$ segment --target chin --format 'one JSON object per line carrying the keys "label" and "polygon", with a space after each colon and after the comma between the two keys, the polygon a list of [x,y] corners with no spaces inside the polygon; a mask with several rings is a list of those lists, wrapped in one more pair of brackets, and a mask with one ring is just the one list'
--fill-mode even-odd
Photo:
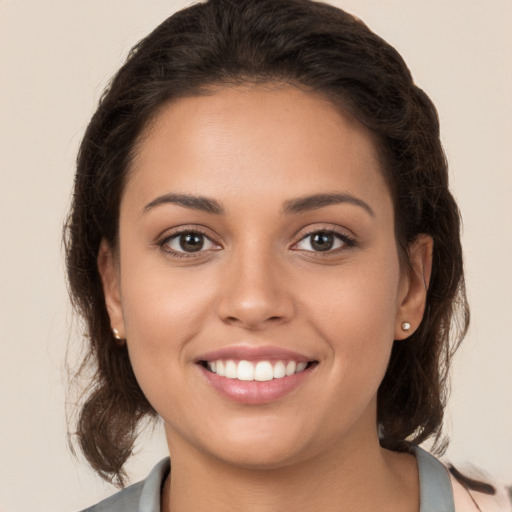
{"label": "chin", "polygon": [[292,443],[286,443],[280,441],[275,443],[267,443],[263,444],[259,442],[230,444],[229,450],[216,450],[216,457],[226,464],[234,466],[241,469],[254,470],[274,470],[284,468],[293,464],[307,457],[302,450],[297,450],[297,446]]}
{"label": "chin", "polygon": [[217,425],[214,431],[221,435],[212,435],[211,430],[202,448],[226,463],[242,468],[254,470],[276,469],[285,467],[313,456],[316,452],[320,452],[322,448],[318,443],[318,436],[308,435],[307,422],[303,421],[295,416],[292,420],[288,418],[279,418],[273,417],[255,420],[242,419],[223,426]]}
{"label": "chin", "polygon": [[171,456],[176,452],[185,453],[190,449],[202,458],[242,469],[255,470],[263,470],[283,468],[307,457],[312,447],[308,436],[304,423],[297,418],[292,421],[282,421],[286,418],[271,416],[264,418],[260,416],[251,418],[243,417],[233,418],[229,421],[207,421],[192,430],[173,429],[166,424],[166,430]]}

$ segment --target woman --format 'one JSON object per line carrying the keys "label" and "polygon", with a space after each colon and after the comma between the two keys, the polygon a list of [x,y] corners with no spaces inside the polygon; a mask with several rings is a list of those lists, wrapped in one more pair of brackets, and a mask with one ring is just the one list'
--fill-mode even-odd
{"label": "woman", "polygon": [[435,107],[415,84],[399,54],[359,21],[334,7],[305,0],[212,1],[185,9],[168,19],[135,48],[105,94],[87,130],[80,150],[72,209],[67,226],[68,277],[73,301],[87,322],[91,356],[98,370],[81,412],[77,434],[82,451],[99,474],[122,485],[124,463],[130,455],[139,423],[146,417],[162,417],[173,465],[162,460],[146,481],[126,489],[90,510],[332,510],[454,510],[454,493],[458,510],[478,510],[479,495],[452,479],[439,461],[416,446],[430,437],[441,450],[441,428],[449,359],[468,326],[457,209],[450,193]]}

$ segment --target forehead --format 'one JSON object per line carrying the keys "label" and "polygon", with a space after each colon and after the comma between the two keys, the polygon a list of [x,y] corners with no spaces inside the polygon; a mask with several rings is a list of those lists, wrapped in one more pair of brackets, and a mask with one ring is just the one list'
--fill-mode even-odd
{"label": "forehead", "polygon": [[374,138],[369,130],[350,115],[334,107],[331,102],[319,95],[305,92],[289,85],[241,86],[212,89],[208,94],[177,99],[165,105],[144,132],[138,143],[125,195],[130,196],[130,189],[137,189],[137,195],[149,202],[157,193],[176,192],[226,196],[232,194],[273,196],[281,200],[289,193],[295,196],[332,190],[362,194],[375,201],[384,194],[389,196],[382,174]]}

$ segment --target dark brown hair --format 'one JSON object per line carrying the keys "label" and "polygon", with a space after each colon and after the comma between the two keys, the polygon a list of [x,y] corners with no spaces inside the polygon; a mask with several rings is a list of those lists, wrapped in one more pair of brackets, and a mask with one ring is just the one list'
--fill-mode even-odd
{"label": "dark brown hair", "polygon": [[210,0],[175,13],[135,46],[105,92],[83,138],[78,157],[73,202],[65,230],[69,290],[74,305],[85,321],[87,354],[82,370],[91,362],[96,372],[86,393],[77,423],[76,438],[88,461],[102,477],[122,484],[124,463],[130,455],[141,419],[157,415],[137,385],[125,347],[119,347],[113,340],[96,261],[100,242],[104,238],[116,248],[120,199],[140,133],[166,102],[174,98],[197,94],[210,86],[229,86],[234,84],[285,82],[326,97],[337,107],[348,111],[371,130],[377,140],[384,165],[384,173],[394,200],[396,237],[402,262],[407,264],[407,249],[419,234],[430,234],[434,238],[433,267],[423,322],[407,341],[395,342],[386,375],[378,390],[378,420],[382,446],[402,451],[433,436],[439,450],[442,446],[440,435],[446,398],[447,372],[453,352],[467,329],[468,315],[464,286],[458,207],[448,189],[447,166],[439,137],[438,113],[425,93],[415,85],[406,65],[396,50],[368,29],[360,20],[332,6],[307,0]]}

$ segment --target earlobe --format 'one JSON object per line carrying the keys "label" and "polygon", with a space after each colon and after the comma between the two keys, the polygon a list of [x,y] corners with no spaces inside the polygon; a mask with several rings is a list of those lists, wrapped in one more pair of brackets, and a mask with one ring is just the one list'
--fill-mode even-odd
{"label": "earlobe", "polygon": [[431,236],[422,233],[410,246],[408,252],[410,267],[408,274],[405,280],[405,288],[402,294],[395,322],[395,340],[401,340],[407,338],[417,329],[422,320],[426,304],[427,293],[432,269],[433,240]]}
{"label": "earlobe", "polygon": [[124,324],[122,312],[121,301],[119,271],[119,265],[114,251],[110,246],[105,239],[102,239],[98,253],[97,264],[99,273],[101,277],[106,306],[110,319],[111,327],[115,338],[121,340],[125,338],[124,331]]}

